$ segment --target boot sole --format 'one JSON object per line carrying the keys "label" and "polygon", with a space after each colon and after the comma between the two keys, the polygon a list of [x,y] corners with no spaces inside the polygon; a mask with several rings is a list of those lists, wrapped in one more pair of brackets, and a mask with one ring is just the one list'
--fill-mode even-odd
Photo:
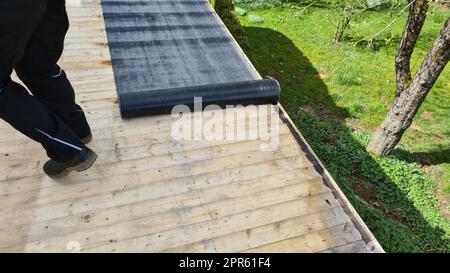
{"label": "boot sole", "polygon": [[76,166],[68,168],[63,172],[57,175],[48,176],[51,178],[54,179],[59,179],[65,177],[74,171],[79,172],[80,172],[84,171],[88,169],[93,165],[97,158],[97,154],[95,152],[91,152],[91,153],[88,158],[88,159]]}
{"label": "boot sole", "polygon": [[93,139],[92,134],[89,134],[88,136],[82,139],[81,140],[82,143],[86,145],[86,143],[87,145],[90,141],[91,143],[92,137]]}

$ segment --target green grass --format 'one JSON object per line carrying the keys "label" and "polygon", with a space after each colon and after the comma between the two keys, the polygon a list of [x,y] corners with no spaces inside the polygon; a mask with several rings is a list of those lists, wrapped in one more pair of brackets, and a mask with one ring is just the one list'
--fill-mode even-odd
{"label": "green grass", "polygon": [[242,8],[252,8],[256,9],[267,8],[273,7],[281,5],[282,1],[283,0],[234,0],[233,3],[237,6],[241,7]]}
{"label": "green grass", "polygon": [[[448,200],[450,189],[450,113],[447,108],[450,104],[450,69],[447,67],[419,111],[412,125],[403,138],[399,147],[391,157],[380,159],[371,157],[364,151],[371,134],[384,118],[393,99],[395,90],[394,66],[393,62],[405,20],[404,16],[391,28],[375,40],[369,49],[364,43],[354,47],[352,43],[384,27],[393,19],[384,12],[369,12],[356,16],[343,44],[337,45],[330,44],[334,29],[331,19],[333,11],[324,7],[311,7],[304,11],[292,5],[263,9],[247,9],[246,15],[239,17],[249,44],[246,52],[261,74],[278,78],[282,87],[281,102],[352,203],[387,251],[400,252],[414,252],[433,251],[450,252],[450,223],[438,209],[438,203],[432,193],[436,190]],[[417,69],[450,12],[433,12],[428,19],[412,59],[413,70]],[[253,23],[248,18],[252,15],[264,18],[263,22]]]}
{"label": "green grass", "polygon": [[367,154],[365,150],[371,134],[352,130],[340,121],[328,120],[321,119],[310,113],[299,111],[290,115],[306,138],[358,212],[387,252],[450,252],[450,223],[438,210],[436,201],[430,190],[433,188],[433,182],[426,176],[421,173],[420,166],[415,163],[407,163],[400,159],[402,150],[397,150],[398,157],[374,158]]}

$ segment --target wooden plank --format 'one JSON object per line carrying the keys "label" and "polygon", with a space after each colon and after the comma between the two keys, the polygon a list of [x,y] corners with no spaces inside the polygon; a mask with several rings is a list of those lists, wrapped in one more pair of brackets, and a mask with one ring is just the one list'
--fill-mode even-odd
{"label": "wooden plank", "polygon": [[210,239],[205,240],[191,244],[165,250],[163,252],[241,252],[245,250],[262,246],[272,242],[294,237],[336,226],[346,223],[348,218],[340,207],[329,208],[319,213],[313,213],[265,225]]}
{"label": "wooden plank", "polygon": [[[170,157],[174,159],[173,162],[175,164],[193,162],[196,160],[202,160],[215,157],[213,149],[205,150],[199,149],[201,150],[194,150],[188,154],[185,152],[179,155],[171,155]],[[33,192],[23,192],[20,194],[2,193],[3,196],[0,200],[0,207],[5,207],[7,204],[9,208],[15,204],[21,205],[23,200],[28,199],[27,195],[33,194]],[[255,145],[257,145],[256,149],[258,149],[259,143],[254,143],[256,144],[249,143],[249,145],[243,146],[239,145],[235,145],[237,150],[235,152],[239,154],[248,151],[252,152],[255,148]],[[215,150],[221,150],[225,148],[228,153],[233,154],[233,146],[229,145],[223,145],[214,147]],[[132,152],[130,156],[133,155],[133,158],[127,158],[126,154],[120,158],[124,161],[136,159],[134,158],[139,151],[146,150],[141,147],[134,153]],[[154,159],[162,162],[162,157],[158,157]],[[301,163],[305,163],[307,160],[298,160],[297,162]],[[182,162],[176,160],[177,157],[181,159],[182,157]],[[142,157],[148,157],[148,150],[146,155],[142,155]],[[161,166],[155,165],[158,169]],[[113,158],[110,162],[114,163]],[[40,191],[43,188],[39,188]]]}
{"label": "wooden plank", "polygon": [[350,223],[345,223],[340,225],[322,230],[313,232],[290,239],[268,244],[260,247],[254,248],[244,251],[248,253],[265,253],[288,252],[319,252],[329,248],[338,246],[361,240],[361,236],[358,230]]}
{"label": "wooden plank", "polygon": [[[209,147],[229,145],[238,145],[239,142],[242,145],[256,145],[261,146],[260,142],[244,140],[240,141],[231,140],[191,141],[187,140],[181,141],[168,141],[167,137],[157,136],[151,134],[126,136],[101,134],[95,130],[95,142],[88,145],[93,149],[102,154],[102,160],[112,160],[116,161],[118,157],[121,161],[151,156],[167,154],[173,154],[178,152],[201,149]],[[13,165],[41,161],[45,160],[46,156],[42,152],[43,148],[39,145],[30,141],[24,137],[18,138],[13,141],[4,141],[7,148],[0,153],[0,157],[4,157],[8,164],[0,167],[6,169]],[[279,137],[280,145],[287,143],[289,139],[293,140],[292,136],[288,133],[281,130]]]}
{"label": "wooden plank", "polygon": [[169,230],[162,232],[157,232],[122,241],[113,238],[113,241],[94,248],[86,247],[88,252],[100,252],[104,251],[113,252],[134,252],[138,251],[149,252],[156,252],[175,247],[188,244],[195,242],[220,236],[240,230],[245,230],[260,226],[266,223],[274,222],[320,211],[330,206],[325,200],[330,199],[331,206],[336,205],[329,194],[325,194],[311,197],[307,200],[301,199],[275,204],[262,208],[232,215],[228,217],[214,218],[212,220]]}
{"label": "wooden plank", "polygon": [[[161,198],[171,193],[179,193],[180,194],[206,188],[220,186],[229,183],[245,183],[250,180],[265,176],[271,177],[282,172],[295,173],[295,177],[301,181],[317,179],[317,174],[312,173],[300,165],[288,168],[276,168],[285,161],[277,161],[220,172],[207,173],[186,179],[182,178],[169,179],[160,181],[148,181],[128,182],[122,179],[110,182],[119,189],[111,191],[112,199],[116,197],[120,200],[124,196],[128,196],[131,191],[139,194],[130,200],[124,200],[130,204],[147,200],[144,196],[140,196],[141,192],[154,192],[147,198],[151,198],[155,194],[162,194]],[[79,187],[69,187],[68,191],[74,189],[73,198],[69,198],[68,209],[66,214],[62,215],[40,215],[36,213],[36,209],[44,209],[39,206],[26,210],[18,211],[16,215],[10,215],[10,220],[5,216],[2,217],[2,223],[0,229],[7,229],[15,225],[19,226],[29,224],[31,219],[33,224],[59,218],[62,222],[66,217],[70,217],[79,213],[86,213],[98,210],[99,208],[106,209],[114,207],[114,200],[103,199],[106,201],[101,206],[96,206],[96,203],[91,204],[84,202],[83,197],[92,199],[92,195],[108,197],[108,190],[102,191],[105,188],[114,188],[114,186],[109,186],[109,181],[100,186],[92,185],[82,185]],[[43,208],[51,208],[62,203],[58,201],[50,203]],[[54,196],[59,193],[55,190],[58,190],[64,193],[63,189],[50,189],[50,192],[54,192]],[[38,192],[33,198],[39,198]],[[227,195],[225,191],[222,196]],[[92,192],[97,189],[99,192]],[[283,182],[277,182],[276,185]],[[163,186],[167,184],[167,188]]]}
{"label": "wooden plank", "polygon": [[[86,177],[82,176],[75,179],[70,179],[73,175],[67,178],[67,183],[63,183],[53,182],[42,175],[38,177],[23,177],[16,179],[11,179],[7,181],[0,183],[0,186],[5,195],[11,194],[16,192],[25,191],[53,186],[65,186],[66,184],[83,183],[89,182],[90,183],[94,183],[96,177]],[[157,176],[164,176],[167,178],[176,176],[170,172],[171,168],[170,166],[167,168],[150,168],[146,171],[142,170],[141,173],[144,176],[145,175],[160,174]],[[126,174],[122,175],[117,175],[113,177],[127,177],[127,175],[129,179],[139,178],[141,177],[139,173]],[[261,161],[255,159],[250,165],[254,165]],[[294,157],[292,161],[294,163],[299,161]],[[269,161],[275,160],[277,158],[271,158]],[[181,164],[180,168],[181,167],[187,164]],[[234,166],[228,166],[232,169]],[[183,147],[183,144],[178,146]]]}
{"label": "wooden plank", "polygon": [[[90,230],[85,230],[70,234],[55,237],[26,244],[26,251],[63,251],[69,241],[77,241],[81,243],[82,250],[101,251],[147,251],[160,251],[165,248],[173,247],[207,238],[213,235],[225,234],[237,230],[250,228],[272,220],[277,221],[281,217],[289,216],[294,217],[323,209],[330,206],[328,203],[334,204],[329,193],[314,195],[306,200],[297,198],[298,195],[307,196],[310,191],[294,186],[264,192],[234,200],[224,200],[229,205],[221,206],[213,206],[212,209],[206,210],[201,206],[196,209],[187,207],[178,212],[170,210],[163,215],[157,215],[97,228]],[[189,220],[188,215],[200,215],[199,221]],[[254,196],[258,196],[258,202],[254,202]],[[149,243],[151,244],[151,249],[146,249]],[[227,211],[221,216],[222,210]],[[8,251],[8,248],[2,250]]]}
{"label": "wooden plank", "polygon": [[[254,165],[259,163],[268,162],[280,159],[289,159],[284,164],[295,164],[299,163],[306,167],[310,167],[312,165],[303,158],[299,157],[298,151],[287,148],[287,151],[280,153],[256,152],[228,156],[221,158],[216,158],[199,160],[192,162],[185,162],[183,157],[168,159],[168,163],[159,163],[153,166],[149,164],[149,158],[118,162],[111,168],[108,166],[96,166],[91,172],[84,174],[79,174],[75,173],[65,179],[67,183],[84,183],[88,182],[92,183],[101,182],[106,177],[125,179],[142,179],[148,176],[150,177],[145,180],[152,181],[159,178],[161,180],[179,177],[186,177],[186,175],[197,175],[210,172],[227,170],[239,167]],[[38,184],[35,186],[48,187],[63,187],[65,183],[54,182],[43,175],[38,175],[25,177],[21,176],[14,180],[10,179],[6,179],[8,184],[7,187],[13,188],[19,185],[23,191],[27,183]],[[185,170],[189,170],[189,174],[185,174]],[[173,161],[180,161],[173,165]],[[151,176],[156,174],[156,178]],[[30,189],[28,185],[27,189]]]}
{"label": "wooden plank", "polygon": [[373,253],[368,248],[366,244],[363,240],[359,240],[359,241],[354,242],[336,247],[328,249],[324,251],[321,252],[323,253]]}
{"label": "wooden plank", "polygon": [[[212,146],[218,144],[225,144],[241,143],[245,145],[252,142],[262,143],[257,139],[263,132],[256,119],[255,122],[243,120],[239,124],[241,134],[239,138],[236,134],[237,129],[234,123],[229,126],[223,125],[223,134],[209,137],[208,132],[204,131],[202,127],[198,127],[198,137],[195,137],[191,129],[191,135],[184,139],[179,139],[174,135],[175,125],[175,120],[167,122],[161,120],[153,126],[150,122],[147,122],[149,128],[144,131],[139,123],[135,123],[135,126],[122,126],[119,117],[112,117],[110,123],[107,122],[109,118],[93,120],[92,133],[95,140],[92,145],[101,150],[117,149],[112,141],[120,142],[122,148],[144,145],[152,145],[160,143],[172,143],[171,147],[182,146],[187,148],[189,146],[183,144],[202,142],[204,147]],[[31,152],[38,146],[31,142],[24,136],[19,133],[15,135],[10,135],[9,140],[6,133],[13,130],[10,127],[0,139],[7,146],[2,152],[8,154],[11,161],[14,156],[11,152],[23,149]],[[272,133],[272,141],[279,142],[283,135],[289,134],[289,129],[285,126],[280,126],[277,131]],[[104,127],[100,127],[104,119]],[[229,132],[231,137],[226,137]],[[104,141],[108,144],[99,143]],[[136,136],[143,136],[141,139]],[[119,125],[114,126],[115,122]],[[266,143],[270,142],[267,139]],[[242,143],[247,141],[249,143]]]}
{"label": "wooden plank", "polygon": [[[143,221],[147,223],[152,220],[171,219],[174,227],[211,219],[212,214],[216,217],[247,210],[253,207],[264,206],[265,202],[273,202],[275,194],[279,194],[287,190],[300,196],[314,196],[325,192],[329,192],[329,188],[324,187],[320,180],[303,181],[294,177],[277,186],[271,179],[259,178],[259,181],[254,180],[237,184],[227,184],[222,186],[202,189],[194,189],[188,192],[175,192],[173,186],[170,190],[163,189],[156,191],[158,187],[153,187],[147,191],[140,189],[121,192],[127,194],[116,194],[114,198],[117,206],[79,213],[75,211],[69,216],[62,218],[49,219],[34,225],[24,238],[5,236],[0,237],[1,245],[6,246],[19,242],[27,241],[28,243],[39,240],[56,237],[73,237],[79,230],[80,225],[85,226],[83,233],[88,234],[95,230],[101,233],[108,234],[110,230],[130,225],[128,222],[138,225]],[[262,202],[250,204],[254,195],[260,196]],[[7,230],[14,231],[18,226],[9,227],[0,233],[5,235]],[[102,203],[102,196],[96,196],[95,202]],[[128,206],[121,206],[121,200],[127,202]],[[135,196],[136,191],[139,191],[140,197]],[[45,207],[41,206],[40,211],[45,211]],[[79,224],[75,227],[71,225],[75,222]],[[167,223],[161,227],[169,228]],[[182,219],[174,216],[183,215]],[[222,192],[227,192],[226,196]],[[206,215],[205,211],[210,211]]]}
{"label": "wooden plank", "polygon": [[[92,113],[87,111],[88,116],[93,132],[101,135],[100,131],[119,132],[124,135],[133,135],[138,133],[145,134],[163,135],[167,138],[173,138],[170,134],[174,126],[179,120],[176,115],[172,117],[171,115],[161,116],[149,118],[137,118],[129,120],[123,120],[120,115],[117,109],[104,108],[102,111]],[[222,128],[225,133],[228,130],[236,129],[237,125],[241,126],[240,128],[244,129],[247,135],[257,129],[262,130],[270,131],[271,124],[278,121],[271,117],[272,112],[266,114],[261,111],[255,117],[249,117],[250,113],[245,110],[236,109],[235,114],[235,118],[228,122],[224,115],[229,113],[234,114],[231,111],[226,113],[221,110],[208,112],[207,114],[200,114],[203,112],[186,113],[184,120],[188,120],[193,124],[197,118],[201,119],[204,123],[211,122],[216,124],[219,122],[224,123]],[[4,126],[0,126],[6,129],[0,132],[0,141],[10,141],[19,138],[24,139],[21,133],[12,129],[9,125],[3,123]],[[282,123],[278,125],[280,131],[289,131],[288,127]],[[258,122],[267,118],[268,124],[266,127],[260,126]],[[200,126],[199,129],[202,133],[204,128]],[[105,114],[108,110],[112,112],[108,114]],[[91,118],[94,113],[96,117]],[[227,127],[234,126],[231,128]]]}

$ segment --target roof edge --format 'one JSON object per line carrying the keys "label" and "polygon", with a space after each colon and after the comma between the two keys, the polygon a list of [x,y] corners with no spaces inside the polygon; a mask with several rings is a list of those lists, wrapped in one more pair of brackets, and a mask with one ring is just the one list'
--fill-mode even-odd
{"label": "roof edge", "polygon": [[316,154],[303,136],[281,104],[278,104],[280,117],[282,121],[286,123],[291,132],[307,157],[313,164],[315,169],[322,177],[326,185],[331,189],[333,194],[342,206],[345,212],[346,212],[357,229],[361,234],[362,238],[372,252],[377,253],[385,253],[385,251],[365,223],[351,204],[336,182],[327,170]]}

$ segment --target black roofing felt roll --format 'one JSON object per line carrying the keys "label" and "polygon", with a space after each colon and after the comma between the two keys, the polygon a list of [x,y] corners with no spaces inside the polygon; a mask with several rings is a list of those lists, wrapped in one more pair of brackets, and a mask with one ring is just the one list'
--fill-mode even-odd
{"label": "black roofing felt roll", "polygon": [[260,80],[221,84],[156,90],[125,93],[119,95],[120,109],[123,118],[128,118],[145,115],[170,114],[174,106],[179,105],[185,105],[194,111],[194,97],[201,98],[201,110],[210,105],[216,105],[223,107],[230,105],[270,104],[275,104],[279,101],[280,85],[276,80],[270,79],[264,80]]}
{"label": "black roofing felt roll", "polygon": [[203,106],[214,104],[221,106],[229,105],[268,104],[278,102],[280,87],[276,80],[263,80],[219,18],[207,0],[162,0],[132,1],[102,0],[102,8],[121,113],[124,118],[142,115],[169,114],[173,106],[181,104],[192,107],[195,97],[202,97]]}

